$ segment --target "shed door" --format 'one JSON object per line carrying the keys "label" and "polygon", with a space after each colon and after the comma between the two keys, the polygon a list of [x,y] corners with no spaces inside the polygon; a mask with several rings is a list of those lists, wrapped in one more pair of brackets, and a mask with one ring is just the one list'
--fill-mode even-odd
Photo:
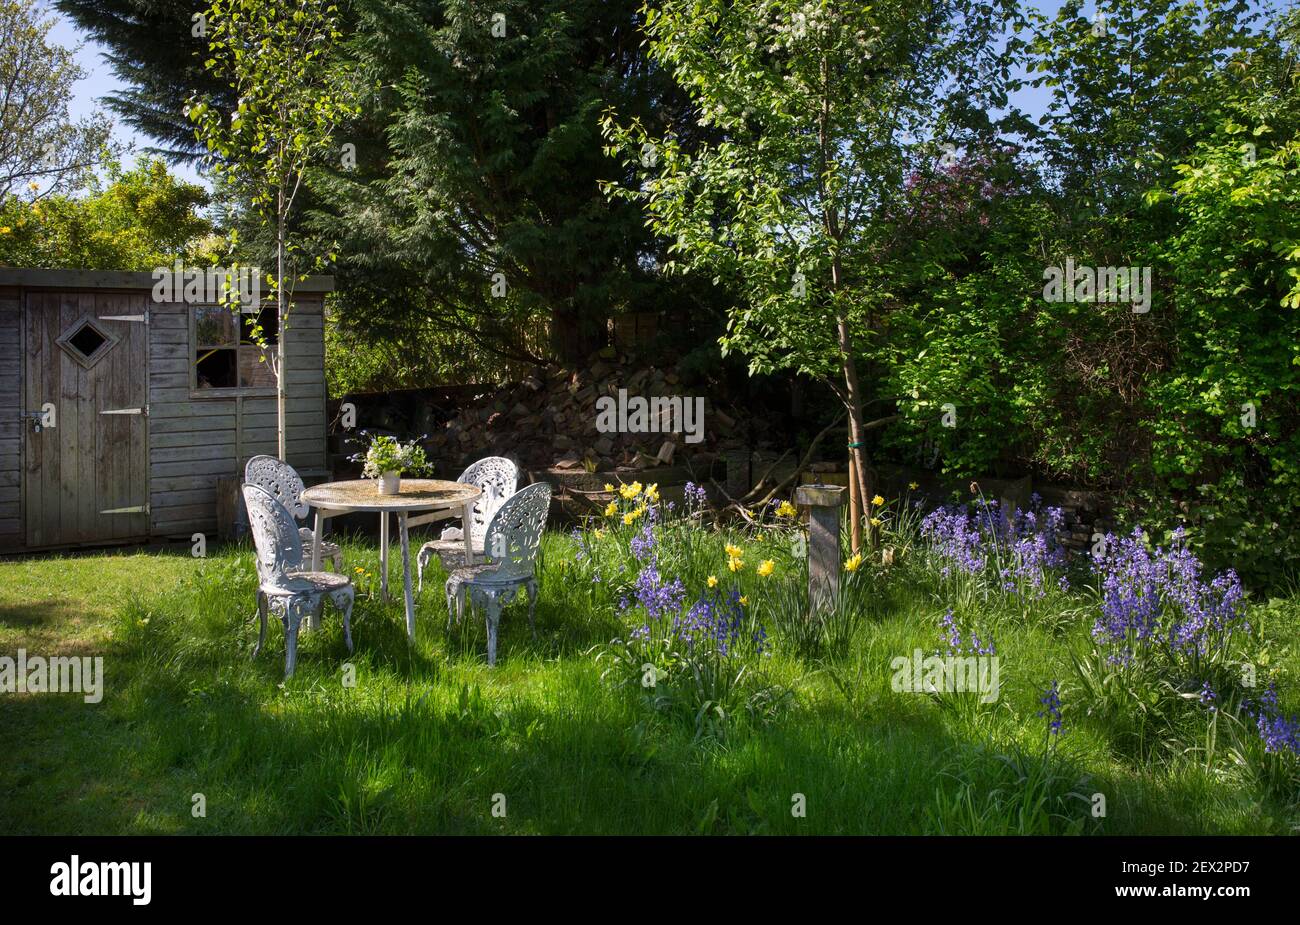
{"label": "shed door", "polygon": [[[148,535],[147,400],[148,388],[147,293],[27,292],[24,305],[25,363],[23,421],[25,435],[24,488],[27,546],[36,547],[141,539]],[[36,428],[40,414],[53,408],[54,426]]]}

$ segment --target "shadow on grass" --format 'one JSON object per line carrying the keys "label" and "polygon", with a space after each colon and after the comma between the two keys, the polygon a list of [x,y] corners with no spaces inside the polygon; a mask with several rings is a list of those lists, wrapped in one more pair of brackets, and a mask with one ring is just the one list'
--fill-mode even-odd
{"label": "shadow on grass", "polygon": [[[591,657],[570,657],[615,634],[607,614],[576,613],[573,589],[555,588],[538,603],[538,643],[529,636],[525,605],[512,605],[503,618],[498,667],[486,669],[481,615],[448,632],[438,583],[419,600],[417,643],[408,644],[401,601],[358,600],[354,614],[355,654],[347,657],[339,618],[328,607],[322,628],[302,635],[297,676],[283,683],[283,634],[272,619],[262,656],[249,658],[256,637],[251,561],[238,550],[207,564],[175,592],[130,602],[117,617],[107,657],[105,703],[92,707],[73,697],[0,700],[0,749],[11,758],[0,769],[0,827],[12,832],[363,833],[909,833],[1016,829],[1017,782],[992,747],[960,735],[923,698],[806,696],[767,726],[738,723],[723,740],[697,739],[691,724],[653,712],[638,696],[604,686]],[[1210,790],[1196,775],[1140,781],[1118,775],[1095,783],[1110,796],[1111,814],[1102,831],[1186,832],[1215,830],[1197,815]],[[194,794],[203,794],[208,814],[194,817]],[[344,663],[355,668],[356,686],[345,686]],[[974,810],[947,809],[966,797]],[[364,549],[352,561],[370,562]]]}
{"label": "shadow on grass", "polygon": [[29,630],[40,627],[50,627],[74,622],[84,616],[84,608],[76,601],[65,598],[55,598],[27,604],[11,605],[0,605],[0,626]]}

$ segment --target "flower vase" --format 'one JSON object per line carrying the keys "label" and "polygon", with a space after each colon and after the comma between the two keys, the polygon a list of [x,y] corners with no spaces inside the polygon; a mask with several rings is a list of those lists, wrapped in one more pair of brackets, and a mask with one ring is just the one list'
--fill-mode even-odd
{"label": "flower vase", "polygon": [[382,473],[379,477],[378,482],[378,493],[382,495],[395,495],[399,493],[401,472],[391,471]]}

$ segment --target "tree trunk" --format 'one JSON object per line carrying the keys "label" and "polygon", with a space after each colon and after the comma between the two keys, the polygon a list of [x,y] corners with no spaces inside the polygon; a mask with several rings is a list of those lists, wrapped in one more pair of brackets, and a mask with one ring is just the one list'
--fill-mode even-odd
{"label": "tree trunk", "polygon": [[[867,457],[863,445],[865,435],[862,418],[863,401],[855,363],[852,352],[852,343],[846,318],[841,311],[836,318],[845,384],[844,400],[849,418],[851,474],[855,479],[862,508],[867,511],[872,495],[872,480],[869,473]],[[867,536],[869,549],[875,550],[877,543],[877,530],[868,522]]]}
{"label": "tree trunk", "polygon": [[849,490],[849,506],[851,550],[851,554],[856,555],[861,551],[862,529],[862,515],[861,494],[856,474],[857,468],[850,453],[848,464]]}
{"label": "tree trunk", "polygon": [[[819,189],[822,199],[822,218],[826,234],[835,243],[831,263],[831,284],[844,384],[843,400],[849,417],[850,451],[850,476],[857,486],[860,508],[867,511],[872,497],[870,472],[863,444],[865,434],[862,417],[863,399],[857,373],[847,315],[839,299],[844,281],[839,248],[845,239],[846,230],[826,188],[825,175],[836,148],[832,141],[831,124],[831,86],[832,74],[829,59],[823,58],[821,72],[823,83],[823,92],[819,128],[819,139],[821,150],[821,165]],[[868,522],[868,545],[873,551],[877,544],[877,530]],[[860,512],[850,511],[850,517],[860,518]]]}
{"label": "tree trunk", "polygon": [[277,229],[277,282],[276,286],[277,342],[276,396],[277,400],[277,450],[280,460],[287,463],[287,444],[286,409],[287,343],[288,335],[286,319],[284,286],[285,254],[285,232],[284,195],[282,190],[279,195],[280,208]]}
{"label": "tree trunk", "polygon": [[589,321],[580,317],[577,311],[566,306],[556,306],[551,313],[551,346],[555,356],[563,363],[570,365],[584,363],[591,355],[605,346],[604,332],[599,330]]}

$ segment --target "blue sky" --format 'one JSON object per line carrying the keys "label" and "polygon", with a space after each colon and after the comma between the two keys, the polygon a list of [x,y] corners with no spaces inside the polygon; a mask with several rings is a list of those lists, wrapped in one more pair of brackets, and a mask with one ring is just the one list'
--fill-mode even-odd
{"label": "blue sky", "polygon": [[[76,84],[69,108],[73,118],[89,115],[101,109],[99,99],[123,88],[124,84],[115,76],[110,65],[102,56],[103,46],[91,40],[48,2],[42,2],[38,5],[46,15],[56,21],[50,33],[50,43],[70,48],[81,46],[76,55],[77,60],[87,76]],[[115,120],[115,137],[121,142],[133,146],[137,152],[151,145],[151,140],[134,132],[128,127]],[[194,170],[185,166],[173,166],[172,172],[192,182],[205,183]]]}

